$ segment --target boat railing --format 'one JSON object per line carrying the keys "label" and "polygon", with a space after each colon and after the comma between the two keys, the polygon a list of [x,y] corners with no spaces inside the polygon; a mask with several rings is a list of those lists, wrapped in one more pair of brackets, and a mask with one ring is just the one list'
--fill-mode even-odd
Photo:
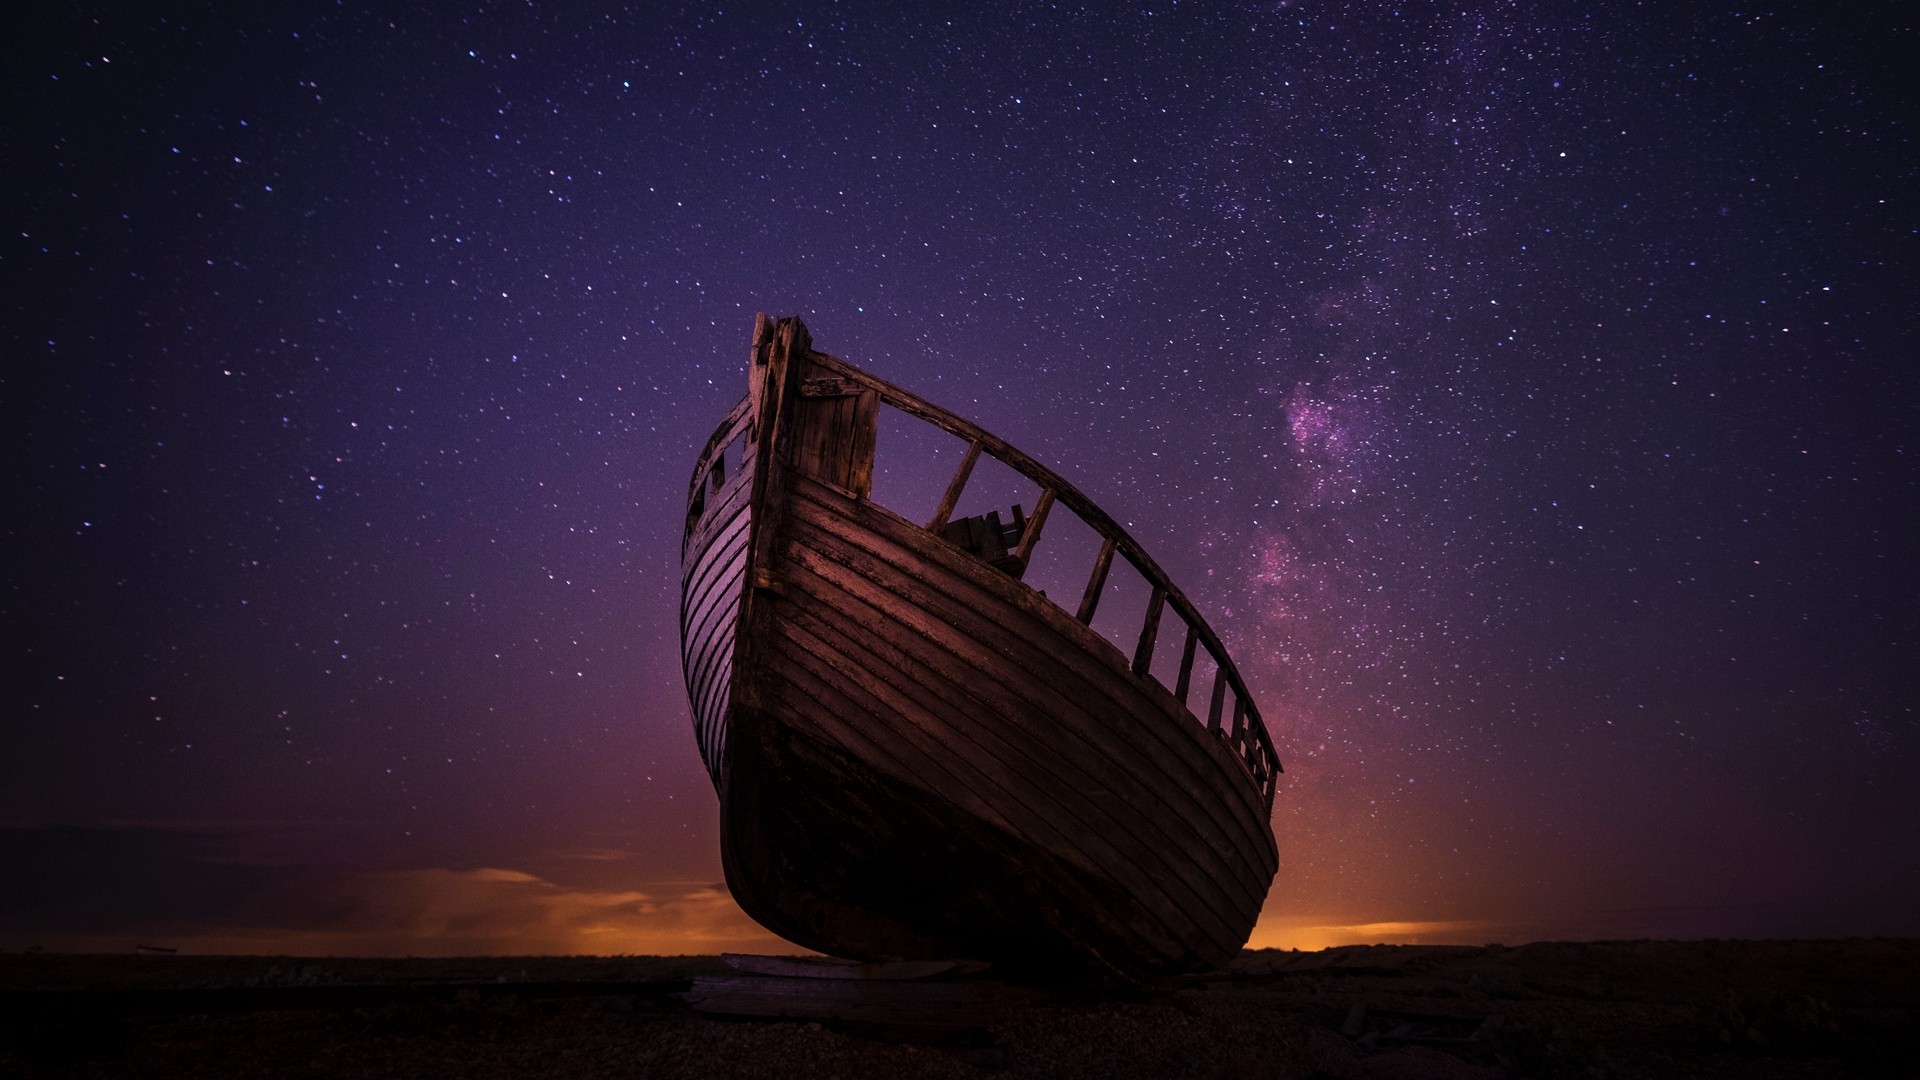
{"label": "boat railing", "polygon": [[[835,358],[813,352],[814,361],[835,368],[842,377],[875,391],[883,404],[966,441],[966,449],[926,528],[937,536],[946,527],[982,454],[1000,461],[1038,486],[1039,496],[1010,555],[1021,566],[1026,565],[1055,506],[1064,506],[1101,538],[1100,548],[1073,617],[1090,629],[1117,555],[1135,568],[1151,590],[1130,662],[1135,677],[1161,682],[1150,670],[1168,608],[1185,628],[1177,677],[1170,691],[1189,717],[1223,739],[1245,765],[1270,810],[1282,767],[1265,724],[1232,657],[1193,604],[1143,548],[1100,507],[1057,473],[978,425]],[[684,542],[692,537],[706,507],[730,482],[739,482],[747,471],[738,464],[729,475],[730,446],[751,447],[749,401],[744,398],[717,427],[698,459],[690,485]],[[1203,648],[1216,671],[1203,721],[1192,700],[1196,659]]]}
{"label": "boat railing", "polygon": [[[1131,659],[1132,672],[1139,678],[1159,681],[1150,671],[1166,610],[1170,608],[1186,629],[1173,694],[1188,715],[1225,740],[1245,764],[1270,809],[1282,767],[1266,727],[1242,677],[1224,645],[1193,604],[1143,548],[1100,507],[1057,473],[978,425],[835,358],[814,354],[815,361],[826,359],[844,375],[876,391],[882,403],[966,441],[966,449],[926,529],[938,535],[948,523],[982,454],[995,458],[1038,486],[1039,495],[1011,557],[1022,566],[1028,561],[1055,506],[1065,506],[1100,537],[1102,543],[1073,617],[1090,628],[1117,554],[1136,569],[1151,590]],[[1197,650],[1204,648],[1217,670],[1203,722],[1190,700]]]}
{"label": "boat railing", "polygon": [[[719,424],[698,456],[689,487],[686,518],[682,541],[682,556],[709,502],[715,500],[730,481],[738,481],[747,474],[743,466],[745,450],[752,443],[746,436],[751,422],[749,398],[743,397]],[[730,459],[734,467],[728,470]]]}

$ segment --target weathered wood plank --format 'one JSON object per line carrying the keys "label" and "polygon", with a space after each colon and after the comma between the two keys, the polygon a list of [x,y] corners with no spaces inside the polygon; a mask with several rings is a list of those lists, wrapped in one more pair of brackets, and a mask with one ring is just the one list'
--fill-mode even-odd
{"label": "weathered wood plank", "polygon": [[1097,556],[1095,564],[1075,616],[1082,625],[1090,625],[1104,590],[1118,542],[1110,537],[1104,540]]}
{"label": "weathered wood plank", "polygon": [[[688,535],[683,566],[681,628],[683,668],[694,722],[696,745],[711,776],[718,783],[724,765],[720,751],[725,743],[736,632],[751,523],[748,510],[753,458],[746,455],[741,468],[711,497],[706,516]],[[745,429],[746,419],[736,417],[733,424],[735,436]]]}
{"label": "weathered wood plank", "polygon": [[851,418],[852,441],[849,450],[850,463],[846,486],[857,499],[867,499],[871,493],[880,402],[877,392],[865,390],[853,398],[853,414]]}
{"label": "weathered wood plank", "polygon": [[691,551],[682,581],[683,601],[695,605],[702,602],[705,594],[713,590],[716,575],[725,573],[734,547],[745,547],[750,525],[744,502],[729,517],[715,519],[713,531],[703,533],[703,543],[696,553]]}
{"label": "weathered wood plank", "polygon": [[[837,379],[839,385],[861,384],[874,390],[888,403],[969,440],[970,449],[975,443],[1040,483],[1044,490],[1059,490],[1070,508],[1103,535],[1115,539],[1120,551],[1150,582],[1163,585],[1169,590],[1168,601],[1189,624],[1241,697],[1247,694],[1236,668],[1216,637],[1181,591],[1167,579],[1150,557],[1085,496],[1021,452],[965,420],[934,407],[906,391],[884,383],[834,357],[809,351],[806,357],[810,376]],[[1245,751],[1250,758],[1263,758],[1276,773],[1280,769],[1269,735],[1250,699],[1248,706],[1253,741]],[[1272,784],[1268,783],[1264,801],[1271,805]],[[756,337],[756,357],[761,345]],[[778,335],[770,329],[768,339]],[[756,402],[750,394],[748,405]]]}
{"label": "weathered wood plank", "polygon": [[[798,677],[788,684],[795,693],[786,699],[790,714],[816,731],[827,743],[850,750],[869,769],[875,764],[920,769],[924,776],[947,779],[938,789],[945,797],[930,803],[949,816],[973,812],[1010,838],[1019,835],[995,818],[1007,795],[992,800],[951,772],[957,763],[937,746],[917,747],[892,735],[889,723],[881,722],[854,702],[865,696],[863,687],[820,674],[820,669],[837,655],[817,640],[822,651],[793,653]],[[940,913],[964,921],[999,907],[1038,907],[1020,900],[1027,887],[1071,911],[1071,921],[1121,946],[1131,955],[1169,960],[1186,952],[1231,957],[1240,941],[1216,945],[1204,939],[1182,946],[1158,920],[1148,919],[1152,927],[1111,913],[1112,890],[1096,895],[1049,868],[1055,857],[1037,849],[1021,869],[1026,876],[1014,880],[956,881],[938,892],[962,910]],[[920,881],[926,868],[912,868],[910,852],[894,863],[892,868]],[[847,775],[831,788],[858,791],[861,780]],[[892,897],[847,897],[847,902],[886,904]],[[1027,917],[1058,921],[1064,911],[1036,912]],[[954,837],[946,837],[948,860],[956,856]],[[964,910],[977,902],[982,912]]]}
{"label": "weathered wood plank", "polygon": [[[1129,900],[1103,919],[1123,965],[1181,964],[1242,942],[1270,883],[1276,858],[1268,815],[1279,760],[1237,669],[1192,605],[1127,534],[1063,480],[982,430],[812,349],[798,320],[756,323],[754,369],[745,411],[728,417],[748,439],[740,467],[717,430],[694,477],[702,501],[683,535],[683,656],[699,739],[723,801],[723,864],[745,908],[777,931],[867,941],[865,956],[944,955],[934,939],[985,917],[1004,930],[1026,925],[1041,908],[1065,920],[1083,901],[1043,891],[1020,903],[986,890],[951,923],[919,924],[913,908],[937,898],[887,887],[859,841],[866,835],[886,850],[913,851],[925,836],[953,835],[994,856],[973,869],[1022,865],[1000,848],[1014,837],[988,821],[1016,822],[1025,850],[1077,852],[1073,865],[1114,881]],[[1004,539],[1009,562],[1025,563],[1055,502],[1065,503],[1101,536],[1100,579],[1083,599],[1084,621],[937,538],[868,502],[878,405],[884,400],[965,439],[968,448],[935,516],[949,521],[981,452],[991,454],[1040,484],[1034,522]],[[1089,628],[1115,554],[1129,559],[1154,591],[1131,658]],[[1166,606],[1187,622],[1180,672],[1170,693],[1150,671]],[[1187,711],[1194,656],[1204,646],[1216,662],[1214,707],[1205,726]],[[812,892],[795,884],[801,850],[840,866]],[[886,911],[841,905],[836,896],[917,896]],[[733,519],[741,490],[749,503],[744,539]],[[750,780],[729,784],[723,774],[745,762]],[[1236,696],[1230,731],[1222,714],[1226,689]],[[772,592],[731,584],[765,578]]]}
{"label": "weathered wood plank", "polygon": [[1040,539],[1045,522],[1057,498],[1056,493],[1050,489],[1045,489],[1040,495],[1033,514],[1027,521],[1016,550],[1013,554],[1023,569],[1030,563],[1032,551]]}
{"label": "weathered wood plank", "polygon": [[714,551],[711,573],[699,583],[702,587],[688,595],[682,610],[682,637],[689,640],[706,640],[715,633],[717,623],[722,620],[732,625],[744,575],[746,540],[746,530],[742,527],[725,549]]}
{"label": "weathered wood plank", "polygon": [[[1058,679],[1052,665],[1062,665],[1098,690],[1102,707],[1135,719],[1152,735],[1149,741],[1167,746],[1186,767],[1183,776],[1189,789],[1200,790],[1218,782],[1224,762],[1206,755],[1205,747],[1174,722],[1184,713],[1163,688],[1134,679],[1126,669],[1126,658],[1106,639],[1076,623],[1047,624],[1065,614],[1049,602],[1028,592],[1032,605],[1018,618],[1003,621],[981,614],[1002,609],[1007,589],[1003,576],[972,559],[956,558],[944,544],[896,518],[898,530],[890,533],[861,532],[859,545],[830,530],[822,530],[811,546],[846,565],[866,568],[914,565],[917,572],[940,566],[946,573],[936,581],[924,571],[890,578],[888,588],[899,588],[908,602],[926,611],[929,630],[949,627],[987,643],[1023,667],[1045,700],[1063,707],[1080,707],[1049,689]],[[1059,635],[1076,626],[1068,649]],[[1157,695],[1163,704],[1148,704]]]}
{"label": "weathered wood plank", "polygon": [[[1097,657],[1111,657],[1113,667],[1125,667],[1125,658],[1108,640],[1090,628],[1061,620],[1067,614],[1054,603],[1026,589],[1010,593],[999,577],[967,560],[949,568],[968,583],[965,594],[955,599],[967,619],[974,619],[980,611],[1010,604],[1032,618],[1008,623],[1005,629],[1021,637],[1006,646],[1024,656],[1060,649],[1059,633],[1078,647],[1060,652],[1060,660],[1084,671],[1103,669],[1107,662]],[[887,561],[914,561],[946,559],[934,539],[879,506],[862,517],[864,527],[880,529],[871,536],[882,546],[875,551]],[[1142,707],[1142,693],[1171,722],[1189,714],[1157,681],[1128,679],[1110,685],[1110,706],[1129,711]],[[1220,765],[1211,759],[1187,777],[1188,784],[1206,784]],[[1036,626],[1050,626],[1046,632],[1055,636],[1020,636]],[[1265,802],[1250,808],[1249,814],[1265,820]],[[1192,746],[1192,740],[1174,740],[1169,746]],[[821,511],[833,515],[833,508]]]}
{"label": "weathered wood plank", "polygon": [[[824,529],[793,548],[795,558],[812,560],[808,567],[882,606],[903,601],[926,613],[913,630],[932,637],[981,643],[1008,659],[1018,671],[1023,708],[1038,716],[1087,717],[1074,722],[1105,738],[1118,717],[1128,717],[1126,730],[1136,749],[1126,755],[1128,767],[1164,776],[1182,816],[1210,823],[1208,833],[1223,856],[1248,868],[1273,864],[1270,843],[1256,838],[1265,834],[1264,809],[1250,781],[1243,788],[1222,781],[1235,773],[1246,777],[1238,762],[1212,756],[1223,752],[1200,739],[1198,724],[1178,725],[1157,709],[1137,712],[1145,706],[1122,658],[1105,641],[1086,634],[1115,656],[1111,668],[1096,663],[1079,647],[1067,647],[1057,638],[1040,637],[1037,625],[1022,619],[1003,627],[979,613],[996,608],[989,588],[965,576],[974,572],[994,581],[993,571],[947,555],[944,546],[930,551],[863,551]],[[938,542],[901,521],[902,535],[894,538],[930,545]],[[1236,791],[1241,811],[1232,815],[1218,795]],[[946,564],[960,576],[935,579],[929,568]],[[1096,721],[1084,711],[1092,701],[1102,702],[1102,719]],[[864,566],[863,580],[850,579],[844,566]],[[1088,688],[1069,697],[1059,686],[1076,684]],[[888,569],[907,565],[917,567],[910,578]],[[795,489],[802,502],[808,502],[818,489]],[[1140,754],[1139,746],[1159,746],[1170,752]],[[874,574],[888,578],[885,587],[871,583]],[[872,543],[883,543],[877,534],[865,534]],[[809,554],[816,550],[829,557],[823,561]],[[1178,768],[1178,779],[1164,770]],[[795,521],[816,516],[808,511]],[[948,595],[943,586],[963,595]]]}
{"label": "weathered wood plank", "polygon": [[[956,679],[928,674],[953,664],[951,653],[962,644],[896,625],[890,641],[853,641],[810,624],[805,629],[831,637],[834,648],[856,662],[870,663],[884,676],[870,692],[896,696],[890,726],[940,720],[938,741],[949,745],[961,738],[986,747],[985,755],[967,748],[968,759],[980,758],[982,767],[1024,783],[1026,774],[1057,777],[1063,790],[1036,794],[1061,817],[1053,822],[1044,813],[1029,817],[1025,832],[1071,825],[1078,849],[1108,851],[1117,842],[1148,875],[1143,882],[1118,861],[1104,872],[1150,895],[1159,889],[1153,878],[1193,873],[1178,869],[1155,852],[1178,851],[1188,860],[1205,851],[1216,861],[1206,875],[1236,898],[1228,906],[1252,917],[1264,892],[1255,866],[1238,857],[1235,844],[1189,804],[1190,795],[1163,777],[1137,775],[1125,768],[1123,748],[1100,730],[1101,721],[1085,714],[1045,713],[1002,676]],[[885,620],[869,599],[852,605],[866,623]]]}
{"label": "weathered wood plank", "polygon": [[863,382],[843,376],[829,376],[810,375],[802,380],[800,391],[802,398],[833,398],[857,395],[869,391]]}
{"label": "weathered wood plank", "polygon": [[1188,623],[1176,688],[1174,693],[1183,705],[1187,705],[1196,653],[1197,635],[1193,626]]}
{"label": "weathered wood plank", "polygon": [[[1165,859],[1168,852],[1190,852],[1197,838],[1168,833],[1152,812],[1165,793],[1148,793],[1055,727],[1051,740],[1046,724],[1019,722],[1017,700],[993,690],[1000,680],[967,659],[930,648],[911,629],[889,621],[889,614],[835,588],[830,581],[797,571],[793,580],[813,598],[835,605],[810,604],[790,622],[797,646],[784,652],[797,666],[825,665],[835,673],[842,708],[857,710],[874,730],[871,739],[917,745],[921,763],[906,774],[933,797],[949,797],[1095,875],[1113,879],[1156,910],[1168,931],[1185,940],[1199,929],[1196,919],[1215,924],[1205,932],[1216,948],[1236,949],[1242,940],[1229,923],[1219,922],[1221,911],[1244,910],[1245,901],[1200,892],[1217,884]],[[846,626],[836,626],[835,612],[847,612]]]}
{"label": "weathered wood plank", "polygon": [[928,531],[937,534],[945,528],[961,496],[982,451],[982,442],[976,439],[970,443],[944,493],[932,519],[926,526]]}
{"label": "weathered wood plank", "polygon": [[[924,581],[908,578],[900,586],[914,593],[915,603],[932,602],[939,618],[982,627],[977,633],[1006,643],[1003,647],[1022,662],[1031,663],[1046,654],[1102,687],[1106,705],[1144,720],[1152,736],[1188,766],[1184,779],[1196,790],[1212,787],[1222,775],[1220,759],[1195,760],[1190,754],[1212,755],[1217,747],[1189,734],[1176,723],[1186,712],[1164,687],[1123,674],[1126,660],[1111,643],[1091,629],[1064,620],[1064,611],[1030,590],[1011,590],[1002,576],[971,559],[954,560],[945,544],[887,511],[867,503],[857,512],[826,489],[808,486],[797,490],[799,499],[814,503],[821,522],[858,521],[862,542],[874,546],[869,549],[851,547],[829,527],[821,531],[825,547],[837,546],[853,560],[876,557],[892,565],[947,566],[953,582],[964,583],[962,595],[929,600]],[[1028,616],[1003,625],[980,622],[980,611],[1000,609],[1010,604]],[[1265,804],[1249,786],[1246,814],[1260,822],[1259,831],[1268,836]],[[1062,649],[1061,634],[1076,647]],[[1031,671],[1036,682],[1046,682],[1048,677]],[[1152,709],[1145,705],[1146,698],[1159,701]],[[1233,766],[1244,770],[1244,763],[1234,759]]]}
{"label": "weathered wood plank", "polygon": [[[839,359],[824,354],[816,356],[816,363],[874,387],[886,403],[960,437],[980,444],[986,451],[1045,488],[1055,489],[1064,503],[1099,534],[1116,541],[1121,553],[1150,581],[1168,589],[1170,603],[1199,632],[1201,639],[1238,693],[1245,697],[1244,683],[1228,652],[1191,602],[1158,565],[1115,521],[1081,492],[1044,465],[975,424],[938,407],[903,389],[883,382]],[[1279,766],[1270,738],[1256,710],[1250,712],[1261,749]]]}
{"label": "weathered wood plank", "polygon": [[1160,620],[1166,597],[1166,590],[1156,587],[1152,592],[1144,618],[1131,669],[1134,675],[1143,677],[1149,675]]}

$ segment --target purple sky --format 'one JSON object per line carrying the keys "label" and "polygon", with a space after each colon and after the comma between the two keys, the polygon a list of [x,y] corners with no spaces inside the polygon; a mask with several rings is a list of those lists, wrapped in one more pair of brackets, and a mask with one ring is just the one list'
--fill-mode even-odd
{"label": "purple sky", "polygon": [[[1912,18],[1706,5],[1148,5],[958,5],[899,14],[817,5],[480,5],[431,15],[346,4],[41,6],[21,16],[4,49],[0,422],[9,452],[0,606],[13,659],[0,731],[0,946],[346,952],[685,951],[770,947],[717,884],[716,802],[695,753],[676,655],[678,528],[693,454],[740,393],[754,312],[802,315],[819,346],[982,423],[1060,471],[1125,523],[1209,615],[1247,674],[1288,768],[1275,809],[1282,867],[1254,943],[1920,933],[1920,583],[1915,566],[1919,189]],[[880,490],[907,499],[946,470],[882,429]]]}

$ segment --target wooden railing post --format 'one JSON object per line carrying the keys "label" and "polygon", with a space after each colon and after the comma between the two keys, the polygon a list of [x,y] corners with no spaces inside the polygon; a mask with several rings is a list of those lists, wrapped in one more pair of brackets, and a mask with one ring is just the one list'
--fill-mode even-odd
{"label": "wooden railing post", "polygon": [[1187,703],[1189,693],[1193,666],[1195,659],[1198,634],[1194,624],[1188,622],[1175,695],[1184,707]]}
{"label": "wooden railing post", "polygon": [[[1184,595],[1130,535],[1089,499],[1059,475],[987,431],[900,388],[847,368],[842,379],[874,389],[883,403],[969,443],[927,529],[938,534],[949,523],[983,450],[1038,485],[1041,496],[1012,554],[1028,561],[1056,499],[1102,537],[1101,548],[1075,616],[1080,623],[1090,627],[1107,582],[1116,551],[1140,571],[1154,593],[1131,666],[1137,675],[1148,675],[1163,609],[1170,603],[1188,627],[1174,693],[1184,707],[1191,697],[1193,668],[1198,648],[1205,647],[1216,668],[1206,727],[1232,741],[1271,809],[1281,765],[1268,732],[1222,642]],[[774,336],[772,324],[756,332],[756,364],[772,357],[761,349]],[[750,423],[764,411],[756,408],[755,394],[735,407]],[[1231,685],[1236,698],[1230,724],[1225,716],[1225,693]],[[759,441],[750,430],[747,454],[753,454]],[[826,361],[839,368],[845,364],[827,356]]]}
{"label": "wooden railing post", "polygon": [[1116,539],[1107,536],[1099,552],[1093,572],[1075,617],[1084,625],[1090,625],[1110,570],[1113,556],[1117,546]]}
{"label": "wooden railing post", "polygon": [[955,508],[982,450],[982,441],[976,438],[970,441],[968,448],[945,492],[932,520],[927,526],[928,531],[938,533],[945,527]]}
{"label": "wooden railing post", "polygon": [[1149,674],[1158,628],[1166,598],[1166,592],[1163,588],[1155,587],[1152,592],[1144,619],[1141,634],[1136,647],[1133,663],[1134,675],[1143,676]]}
{"label": "wooden railing post", "polygon": [[1051,487],[1042,491],[1032,516],[1028,519],[1014,555],[1023,567],[1029,562],[1034,547],[1040,537],[1043,526],[1056,498],[1056,493]]}

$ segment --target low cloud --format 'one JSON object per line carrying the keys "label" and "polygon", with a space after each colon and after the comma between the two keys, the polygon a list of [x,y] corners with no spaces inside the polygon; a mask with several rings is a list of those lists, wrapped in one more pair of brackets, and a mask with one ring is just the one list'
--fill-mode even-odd
{"label": "low cloud", "polygon": [[720,884],[615,891],[570,888],[522,871],[490,867],[471,869],[431,868],[343,873],[303,896],[265,894],[259,898],[245,926],[209,928],[182,941],[178,947],[196,952],[382,956],[387,955],[447,956],[499,954],[567,955],[654,954],[701,954],[728,951],[792,952],[794,948],[750,921]]}
{"label": "low cloud", "polygon": [[1491,922],[1476,920],[1393,920],[1347,923],[1324,919],[1264,917],[1255,929],[1247,947],[1290,949],[1309,951],[1339,946],[1365,944],[1481,944],[1503,940],[1503,927]]}
{"label": "low cloud", "polygon": [[220,838],[162,828],[0,828],[0,877],[17,884],[0,893],[0,948],[40,947],[64,951],[129,951],[137,944],[162,945],[194,953],[375,956],[701,954],[725,951],[794,952],[795,948],[751,922],[721,884],[654,883],[635,889],[577,888],[508,867],[382,869],[242,864],[219,859]]}

